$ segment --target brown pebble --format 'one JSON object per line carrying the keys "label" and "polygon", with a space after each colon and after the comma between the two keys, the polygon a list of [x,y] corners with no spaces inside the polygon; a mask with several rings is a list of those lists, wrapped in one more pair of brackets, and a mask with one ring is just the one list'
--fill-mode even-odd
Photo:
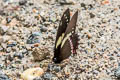
{"label": "brown pebble", "polygon": [[34,47],[38,47],[39,45],[39,43],[35,43],[34,46]]}

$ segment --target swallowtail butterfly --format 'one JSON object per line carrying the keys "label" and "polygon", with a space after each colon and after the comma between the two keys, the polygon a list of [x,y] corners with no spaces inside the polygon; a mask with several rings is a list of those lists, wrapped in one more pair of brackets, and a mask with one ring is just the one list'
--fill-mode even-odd
{"label": "swallowtail butterfly", "polygon": [[57,33],[55,44],[54,51],[54,55],[53,60],[55,63],[59,63],[70,56],[72,54],[70,53],[75,54],[76,54],[76,50],[78,45],[78,36],[75,32],[77,19],[78,15],[78,11],[77,10],[71,19],[70,21],[70,10],[68,9],[63,13],[63,17],[62,15],[61,19]]}

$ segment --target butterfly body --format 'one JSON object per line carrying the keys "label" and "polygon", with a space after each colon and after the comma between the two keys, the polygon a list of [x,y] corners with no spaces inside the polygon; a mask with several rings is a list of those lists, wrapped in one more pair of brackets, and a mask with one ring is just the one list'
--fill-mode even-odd
{"label": "butterfly body", "polygon": [[75,32],[77,19],[78,15],[78,11],[74,14],[71,20],[70,19],[70,12],[68,8],[63,14],[63,16],[61,18],[60,24],[58,30],[55,43],[54,51],[54,55],[53,60],[55,63],[59,63],[65,59],[66,59],[72,54],[70,53],[76,54],[76,51],[78,43],[78,37],[76,33]]}

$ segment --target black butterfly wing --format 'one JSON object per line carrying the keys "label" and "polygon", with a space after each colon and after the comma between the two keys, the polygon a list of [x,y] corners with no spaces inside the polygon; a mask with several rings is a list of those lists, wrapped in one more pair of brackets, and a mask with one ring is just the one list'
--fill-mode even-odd
{"label": "black butterfly wing", "polygon": [[65,33],[67,26],[70,20],[70,14],[69,7],[63,14],[61,18],[61,19],[57,33],[55,44],[56,44],[58,39],[62,34],[63,33]]}
{"label": "black butterfly wing", "polygon": [[63,60],[67,58],[72,54],[70,53],[76,53],[76,49],[78,44],[78,35],[76,34],[75,33],[77,19],[78,15],[78,10],[73,16],[70,22],[69,23],[65,33],[65,35],[61,44],[61,46],[60,53],[61,51],[60,56],[60,60]]}
{"label": "black butterfly wing", "polygon": [[65,32],[65,36],[64,37],[66,37],[66,35],[72,32],[73,30],[74,34],[76,29],[76,24],[78,16],[78,11],[76,12],[75,13],[72,18],[68,25],[68,26]]}
{"label": "black butterfly wing", "polygon": [[54,49],[57,49],[56,45],[59,39],[62,35],[64,33],[65,33],[67,26],[70,20],[70,14],[69,7],[63,14],[61,18],[61,19],[57,33],[55,44],[55,46],[56,48]]}
{"label": "black butterfly wing", "polygon": [[63,14],[61,18],[61,19],[57,33],[55,44],[54,51],[54,55],[53,59],[54,63],[56,61],[55,58],[56,60],[59,56],[60,54],[60,48],[62,40],[64,36],[66,30],[69,22],[70,20],[70,10],[68,8]]}

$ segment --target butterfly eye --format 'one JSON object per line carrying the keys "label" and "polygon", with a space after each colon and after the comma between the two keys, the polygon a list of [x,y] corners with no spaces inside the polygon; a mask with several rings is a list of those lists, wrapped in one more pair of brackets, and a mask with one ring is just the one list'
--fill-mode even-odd
{"label": "butterfly eye", "polygon": [[57,62],[57,58],[54,57],[53,60],[55,62]]}

